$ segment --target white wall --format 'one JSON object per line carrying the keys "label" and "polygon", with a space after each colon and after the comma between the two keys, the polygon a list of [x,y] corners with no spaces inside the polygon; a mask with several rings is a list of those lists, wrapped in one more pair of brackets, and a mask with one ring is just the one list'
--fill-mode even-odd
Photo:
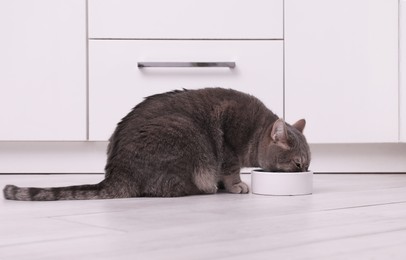
{"label": "white wall", "polygon": [[399,26],[400,24],[399,33],[399,48],[400,54],[399,59],[400,71],[399,69],[400,75],[399,74],[400,83],[399,81],[400,93],[400,138],[401,142],[406,142],[406,0],[402,0],[399,2],[400,6],[399,10],[400,14],[400,19]]}

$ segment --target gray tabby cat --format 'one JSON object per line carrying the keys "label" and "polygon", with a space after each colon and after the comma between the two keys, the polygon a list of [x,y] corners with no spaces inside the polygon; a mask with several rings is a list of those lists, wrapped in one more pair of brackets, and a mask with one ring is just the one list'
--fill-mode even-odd
{"label": "gray tabby cat", "polygon": [[14,200],[41,200],[106,199],[149,196],[154,197],[172,197],[199,194],[215,194],[220,186],[230,193],[249,193],[249,186],[240,180],[240,167],[260,167],[268,171],[307,171],[310,161],[309,147],[302,133],[305,126],[305,120],[300,120],[291,127],[269,110],[255,97],[234,90],[217,88],[206,88],[208,89],[175,91],[151,96],[136,106],[118,125],[110,140],[104,180],[97,184],[52,188],[23,188],[8,184],[4,189],[4,198]]}

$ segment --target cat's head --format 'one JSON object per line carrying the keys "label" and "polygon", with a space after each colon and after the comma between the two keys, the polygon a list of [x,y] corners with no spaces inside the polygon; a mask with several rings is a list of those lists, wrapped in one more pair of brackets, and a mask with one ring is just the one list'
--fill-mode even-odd
{"label": "cat's head", "polygon": [[278,119],[272,126],[271,130],[267,132],[260,142],[258,159],[260,167],[267,171],[282,172],[300,172],[307,171],[310,163],[311,157],[309,146],[303,134],[303,130],[305,126],[306,122],[303,118],[292,125],[286,124],[282,119]]}

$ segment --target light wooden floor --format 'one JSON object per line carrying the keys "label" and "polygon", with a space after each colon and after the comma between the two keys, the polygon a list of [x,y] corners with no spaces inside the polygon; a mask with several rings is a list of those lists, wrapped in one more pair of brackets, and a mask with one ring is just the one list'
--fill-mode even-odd
{"label": "light wooden floor", "polygon": [[[97,201],[21,202],[0,200],[0,259],[42,259],[137,259],[223,259],[278,259],[406,259],[406,174],[390,175],[333,174],[329,175],[315,175],[315,189],[313,195],[288,197],[263,196],[250,194],[246,195],[221,194],[178,198],[143,198]],[[102,175],[0,175],[0,187],[10,183],[25,186],[45,186],[95,183],[102,179]],[[241,177],[249,183],[250,175],[245,174]]]}

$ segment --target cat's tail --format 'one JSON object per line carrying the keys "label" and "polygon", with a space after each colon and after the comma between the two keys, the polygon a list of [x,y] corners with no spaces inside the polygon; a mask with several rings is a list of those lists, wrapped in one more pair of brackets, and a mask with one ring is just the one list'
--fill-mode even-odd
{"label": "cat's tail", "polygon": [[12,185],[6,185],[3,191],[5,199],[11,200],[32,201],[43,201],[66,200],[83,200],[102,199],[106,199],[121,198],[128,197],[128,195],[119,190],[115,190],[105,184],[105,180],[97,184],[82,185],[63,187],[44,188],[24,187],[19,187]]}

